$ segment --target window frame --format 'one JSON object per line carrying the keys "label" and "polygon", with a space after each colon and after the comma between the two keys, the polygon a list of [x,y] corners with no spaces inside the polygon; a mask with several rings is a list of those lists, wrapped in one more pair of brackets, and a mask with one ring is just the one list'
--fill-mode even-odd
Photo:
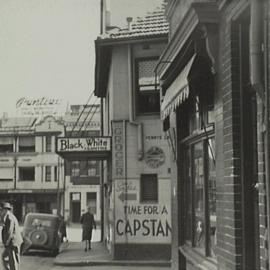
{"label": "window frame", "polygon": [[[18,175],[19,173],[18,181],[23,182],[31,182],[35,181],[35,167],[33,166],[21,166],[23,167],[18,167]],[[22,174],[21,170],[26,170],[29,169],[33,169],[33,173],[32,171],[34,177],[33,178],[33,179],[28,178],[26,179],[22,179]]]}
{"label": "window frame", "polygon": [[52,152],[52,136],[50,135],[46,135],[45,138],[45,152],[48,153]]}
{"label": "window frame", "polygon": [[51,166],[45,166],[45,182],[51,182],[52,178],[52,170]]}
{"label": "window frame", "polygon": [[[143,203],[148,203],[155,204],[159,202],[159,187],[158,174],[153,174],[153,173],[151,174],[141,174],[140,177],[140,202]],[[148,181],[147,178],[148,177],[154,179],[155,179],[156,183],[156,195],[153,195],[157,197],[154,199],[147,199],[143,198],[143,184],[142,184],[145,180]]]}
{"label": "window frame", "polygon": [[[18,152],[32,152],[32,153],[36,151],[35,146],[36,148],[35,137],[36,136],[19,136],[18,139]],[[20,143],[20,139],[22,138],[32,138],[34,143],[33,145],[29,146],[21,146]]]}
{"label": "window frame", "polygon": [[[145,90],[141,92],[140,88],[139,79],[139,63],[141,62],[154,60],[157,64],[159,57],[160,56],[149,56],[147,57],[136,57],[134,61],[134,66],[135,74],[134,78],[135,92],[135,101],[136,115],[155,115],[160,113],[160,100],[159,85],[158,78],[156,78],[154,73],[154,79],[155,81],[153,86],[153,90]],[[156,111],[150,111],[148,112],[142,111],[139,105],[140,103],[140,97],[146,96],[148,95],[157,95],[158,105],[158,110]],[[149,106],[145,106],[143,107],[147,107]]]}

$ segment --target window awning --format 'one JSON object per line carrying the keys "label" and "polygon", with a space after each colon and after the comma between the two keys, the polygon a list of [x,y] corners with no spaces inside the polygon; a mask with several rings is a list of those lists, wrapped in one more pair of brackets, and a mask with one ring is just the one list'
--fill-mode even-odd
{"label": "window awning", "polygon": [[176,78],[173,82],[168,88],[164,97],[163,101],[161,105],[161,119],[163,120],[173,111],[184,101],[188,98],[189,94],[189,87],[188,76],[189,74],[195,59],[196,55],[193,55],[192,57],[184,68],[181,72]]}

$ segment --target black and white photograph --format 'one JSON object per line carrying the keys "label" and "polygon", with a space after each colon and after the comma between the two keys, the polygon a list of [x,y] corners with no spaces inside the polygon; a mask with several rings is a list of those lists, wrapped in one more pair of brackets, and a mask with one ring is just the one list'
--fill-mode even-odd
{"label": "black and white photograph", "polygon": [[0,269],[7,270],[216,270],[270,270],[270,0],[0,0],[0,255]]}

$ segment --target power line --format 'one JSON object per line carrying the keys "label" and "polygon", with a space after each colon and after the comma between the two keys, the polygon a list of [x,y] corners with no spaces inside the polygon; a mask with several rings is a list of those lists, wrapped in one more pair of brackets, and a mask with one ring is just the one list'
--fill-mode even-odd
{"label": "power line", "polygon": [[69,135],[70,136],[72,136],[72,134],[78,123],[85,110],[91,99],[94,93],[94,91],[92,91],[88,99],[86,104],[84,105],[82,110],[75,123],[74,124],[72,129]]}
{"label": "power line", "polygon": [[[82,124],[81,125],[80,130],[79,128],[78,133],[80,133],[88,117],[92,111],[93,106],[95,105],[98,100],[98,98],[97,98],[90,108]],[[93,114],[91,118],[89,121],[91,121],[91,119],[92,119],[94,114],[96,113],[94,112],[96,112],[98,105],[93,113]]]}

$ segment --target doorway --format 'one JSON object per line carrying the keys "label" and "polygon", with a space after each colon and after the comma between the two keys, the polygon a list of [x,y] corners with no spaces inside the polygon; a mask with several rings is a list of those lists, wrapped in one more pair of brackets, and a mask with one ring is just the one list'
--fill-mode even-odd
{"label": "doorway", "polygon": [[70,204],[71,218],[71,222],[75,223],[79,223],[80,222],[81,212],[81,193],[71,193],[70,196]]}

